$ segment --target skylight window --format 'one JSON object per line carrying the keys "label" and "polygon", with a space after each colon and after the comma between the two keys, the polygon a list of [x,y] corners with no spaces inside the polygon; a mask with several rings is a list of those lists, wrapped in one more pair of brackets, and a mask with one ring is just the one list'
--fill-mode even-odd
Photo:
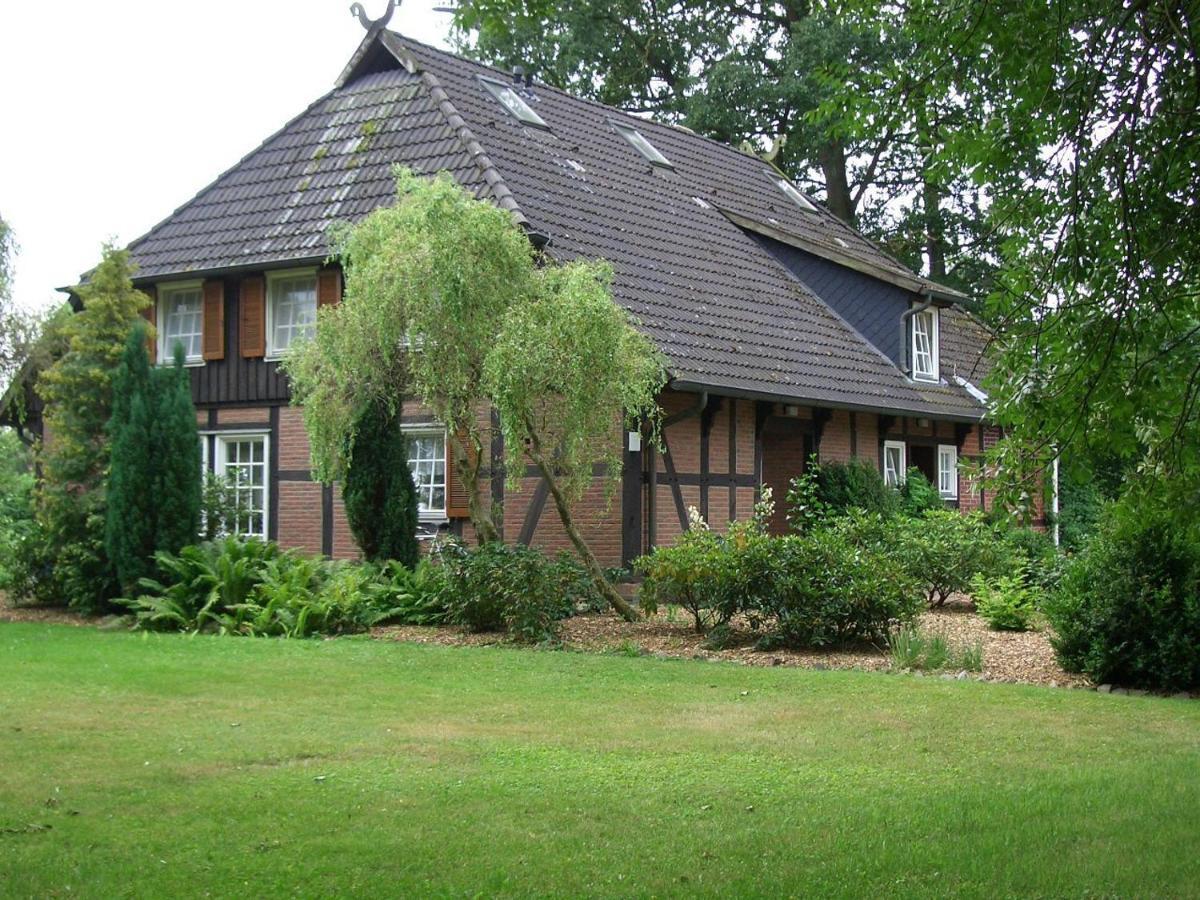
{"label": "skylight window", "polygon": [[499,101],[508,113],[523,123],[542,129],[549,130],[549,126],[533,110],[513,85],[509,85],[492,79],[480,78],[481,83],[495,99]]}
{"label": "skylight window", "polygon": [[614,129],[620,134],[653,165],[674,170],[674,166],[637,130],[626,125],[612,123]]}
{"label": "skylight window", "polygon": [[777,185],[784,194],[801,208],[807,212],[814,213],[818,212],[816,206],[806,197],[786,178],[771,172],[764,173]]}

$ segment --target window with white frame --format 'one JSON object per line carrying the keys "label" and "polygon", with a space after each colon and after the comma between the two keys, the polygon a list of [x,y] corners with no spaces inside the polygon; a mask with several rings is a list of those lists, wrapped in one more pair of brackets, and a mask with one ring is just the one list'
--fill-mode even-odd
{"label": "window with white frame", "polygon": [[315,333],[317,314],[317,277],[315,271],[268,274],[267,324],[269,339],[268,356],[278,356],[287,351],[294,341],[312,338]]}
{"label": "window with white frame", "polygon": [[490,79],[481,77],[480,81],[487,90],[506,110],[509,114],[523,123],[543,129],[549,130],[549,127],[518,92],[518,86]]}
{"label": "window with white frame", "polygon": [[789,199],[806,212],[814,213],[818,211],[816,206],[785,177],[768,171],[765,173]]}
{"label": "window with white frame", "polygon": [[216,474],[228,481],[233,506],[235,511],[231,531],[239,535],[267,538],[268,485],[267,480],[267,436],[260,434],[223,434],[216,437]]}
{"label": "window with white frame", "polygon": [[906,446],[903,442],[893,441],[885,441],[883,449],[883,470],[884,480],[887,485],[898,488],[904,480],[906,471]]}
{"label": "window with white frame", "polygon": [[444,429],[425,429],[421,430],[405,430],[408,441],[408,463],[417,492],[419,517],[425,519],[444,518],[446,514],[447,471],[446,460],[446,434]]}
{"label": "window with white frame", "polygon": [[912,375],[915,380],[937,381],[939,377],[938,314],[937,309],[929,309],[912,315]]}
{"label": "window with white frame", "polygon": [[938,485],[940,495],[945,499],[958,499],[958,471],[957,448],[952,445],[938,445]]}
{"label": "window with white frame", "polygon": [[182,345],[187,362],[202,361],[202,285],[198,282],[182,285],[159,287],[160,298],[158,320],[159,342],[159,359],[165,363],[173,361],[176,345]]}

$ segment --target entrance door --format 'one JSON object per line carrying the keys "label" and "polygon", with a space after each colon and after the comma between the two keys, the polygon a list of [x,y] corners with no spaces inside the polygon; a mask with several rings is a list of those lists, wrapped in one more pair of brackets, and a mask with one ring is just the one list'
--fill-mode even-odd
{"label": "entrance door", "polygon": [[912,445],[911,443],[908,447],[908,465],[918,469],[932,485],[937,486],[936,457],[936,449],[932,446]]}

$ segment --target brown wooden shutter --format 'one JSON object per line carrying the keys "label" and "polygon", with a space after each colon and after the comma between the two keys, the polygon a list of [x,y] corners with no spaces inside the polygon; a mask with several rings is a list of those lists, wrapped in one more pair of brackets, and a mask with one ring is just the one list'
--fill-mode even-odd
{"label": "brown wooden shutter", "polygon": [[202,341],[202,355],[205,360],[220,360],[224,358],[225,350],[224,323],[224,282],[219,280],[205,282],[203,286]]}
{"label": "brown wooden shutter", "polygon": [[265,312],[265,282],[262,276],[244,278],[241,283],[239,302],[239,347],[241,355],[247,358],[265,356],[265,333],[266,329]]}
{"label": "brown wooden shutter", "polygon": [[318,277],[317,303],[319,307],[340,303],[342,296],[342,283],[340,270],[330,269],[319,272]]}
{"label": "brown wooden shutter", "polygon": [[[469,495],[459,476],[458,467],[454,458],[454,451],[448,439],[446,450],[446,512],[448,518],[466,518],[470,516],[469,505]],[[467,448],[467,451],[473,462],[474,453],[468,444],[466,432],[460,432],[457,436],[459,443]]]}
{"label": "brown wooden shutter", "polygon": [[157,364],[157,334],[156,330],[157,312],[157,292],[155,286],[149,285],[138,288],[150,298],[150,305],[141,311],[142,317],[152,326],[147,336],[147,351],[151,364]]}

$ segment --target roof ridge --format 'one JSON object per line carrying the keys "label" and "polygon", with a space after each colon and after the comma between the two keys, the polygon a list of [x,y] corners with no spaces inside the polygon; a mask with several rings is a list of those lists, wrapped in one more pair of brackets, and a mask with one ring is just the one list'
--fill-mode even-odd
{"label": "roof ridge", "polygon": [[498,206],[510,213],[517,224],[525,228],[532,227],[504,178],[451,100],[441,83],[429,69],[419,65],[419,61],[402,44],[397,47],[392,47],[390,39],[408,40],[393,32],[384,29],[381,33],[381,43],[406,69],[418,75],[438,109],[489,187]]}

